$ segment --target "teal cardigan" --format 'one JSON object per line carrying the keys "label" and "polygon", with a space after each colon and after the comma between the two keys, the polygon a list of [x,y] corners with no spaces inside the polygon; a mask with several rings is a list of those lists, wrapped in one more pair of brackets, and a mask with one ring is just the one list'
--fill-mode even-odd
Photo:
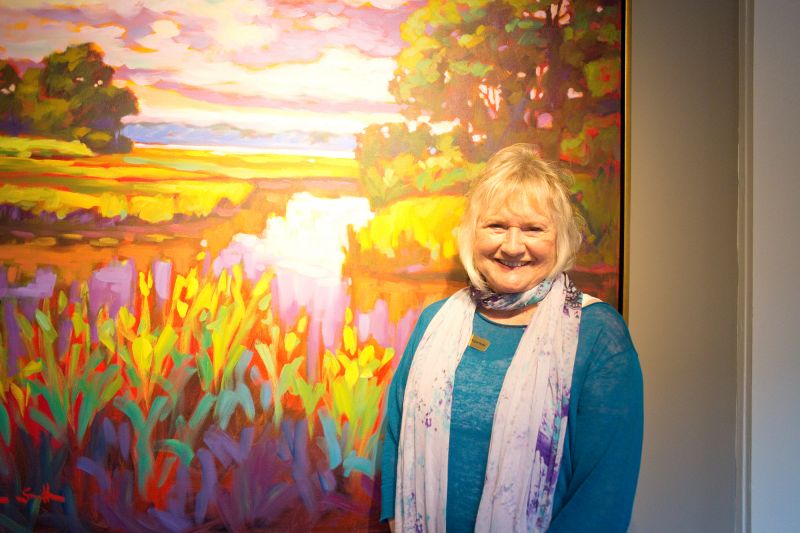
{"label": "teal cardigan", "polygon": [[[550,532],[607,532],[626,531],[629,524],[640,464],[643,427],[642,377],[637,354],[624,321],[614,308],[603,302],[583,308],[572,383],[567,435],[554,500]],[[456,372],[452,406],[448,470],[446,525],[449,532],[473,532],[483,485],[494,411],[504,377],[525,327],[496,324],[476,312],[472,332],[491,341],[485,353],[468,347]],[[430,321],[443,304],[443,300],[424,309],[404,351],[388,392],[386,428],[382,459],[381,498],[381,520],[394,517],[397,455],[405,386],[415,351]]]}

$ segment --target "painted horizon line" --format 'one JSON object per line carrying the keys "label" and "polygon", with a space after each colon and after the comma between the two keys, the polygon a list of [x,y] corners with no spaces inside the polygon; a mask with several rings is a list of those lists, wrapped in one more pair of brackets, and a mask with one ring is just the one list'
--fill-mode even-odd
{"label": "painted horizon line", "polygon": [[229,154],[254,154],[277,155],[292,155],[312,157],[320,157],[355,160],[355,151],[349,150],[337,150],[290,148],[249,147],[229,145],[168,144],[135,142],[134,146],[138,148],[161,149],[188,150],[201,150],[222,155]]}

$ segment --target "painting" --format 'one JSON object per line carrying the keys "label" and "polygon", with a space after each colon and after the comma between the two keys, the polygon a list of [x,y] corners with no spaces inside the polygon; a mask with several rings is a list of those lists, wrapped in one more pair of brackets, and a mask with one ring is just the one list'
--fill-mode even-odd
{"label": "painting", "polygon": [[0,6],[0,529],[11,531],[378,531],[382,404],[394,370],[421,308],[463,287],[467,280],[458,262],[454,231],[464,210],[464,193],[491,153],[513,142],[528,142],[574,174],[573,201],[586,220],[586,240],[572,275],[581,288],[616,305],[620,303],[624,2],[608,0],[357,0],[305,2],[301,0],[18,0]]}

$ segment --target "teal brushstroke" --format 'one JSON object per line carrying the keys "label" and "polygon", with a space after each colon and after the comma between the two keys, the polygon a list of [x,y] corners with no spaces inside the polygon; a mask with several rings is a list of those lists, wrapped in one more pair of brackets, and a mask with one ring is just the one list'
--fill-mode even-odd
{"label": "teal brushstroke", "polygon": [[238,383],[234,390],[226,390],[221,392],[215,407],[215,415],[222,430],[226,429],[231,417],[237,406],[241,406],[247,417],[251,422],[255,416],[255,408],[252,396],[249,389],[244,383]]}
{"label": "teal brushstroke", "polygon": [[326,413],[321,410],[318,413],[323,430],[325,444],[329,462],[329,468],[332,469],[336,468],[342,461],[342,456],[341,447],[337,438],[336,425],[334,420]]}
{"label": "teal brushstroke", "polygon": [[189,421],[189,427],[193,430],[197,429],[204,421],[212,408],[216,400],[216,396],[208,391],[200,401],[197,406]]}
{"label": "teal brushstroke", "polygon": [[[58,391],[54,388],[48,387],[41,383],[36,381],[30,381],[29,385],[33,394],[37,396],[40,395],[44,397],[52,415],[52,419],[40,411],[36,408],[31,408],[31,416],[54,436],[58,440],[62,440],[63,433],[66,428],[66,421],[67,417],[64,408],[65,398],[63,404],[58,395]],[[34,418],[34,411],[38,413],[43,420]],[[66,396],[67,391],[65,389],[64,394]],[[47,372],[47,366],[44,371]]]}
{"label": "teal brushstroke", "polygon": [[263,409],[267,410],[271,404],[272,400],[272,388],[270,382],[265,382],[261,384],[260,391],[260,402]]}
{"label": "teal brushstroke", "polygon": [[[255,416],[255,406],[251,392],[245,383],[244,376],[246,370],[252,358],[253,352],[249,350],[243,350],[232,372],[236,384],[233,390],[227,389],[220,392],[215,408],[214,412],[222,430],[226,429],[231,417],[238,406],[242,407],[248,420],[252,421]],[[229,387],[228,379],[223,374],[223,383]]]}
{"label": "teal brushstroke", "polygon": [[374,476],[374,464],[368,459],[356,455],[354,451],[351,451],[349,455],[345,459],[343,464],[344,468],[344,474],[347,478],[353,470],[355,470],[365,474],[371,478]]}
{"label": "teal brushstroke", "polygon": [[234,372],[236,383],[244,383],[244,374],[251,361],[253,354],[252,350],[245,349],[241,354],[240,358],[236,365]]}
{"label": "teal brushstroke", "polygon": [[273,415],[273,424],[277,426],[280,424],[283,412],[282,399],[283,395],[288,389],[292,379],[296,374],[298,367],[303,361],[305,357],[298,357],[289,363],[285,364],[281,370],[274,392],[275,400]]}
{"label": "teal brushstroke", "polygon": [[244,372],[251,359],[252,352],[241,347],[241,344],[230,349],[228,353],[228,359],[225,364],[221,380],[222,387],[230,386],[231,375],[235,376],[233,381],[237,383],[242,381]]}
{"label": "teal brushstroke", "polygon": [[37,408],[32,407],[28,412],[32,420],[33,420],[52,435],[56,440],[61,441],[61,433],[52,419],[50,418]]}
{"label": "teal brushstroke", "polygon": [[207,353],[202,353],[197,360],[197,366],[203,387],[206,390],[210,388],[213,378],[213,369],[211,361]]}
{"label": "teal brushstroke", "polygon": [[8,413],[6,408],[4,404],[0,404],[0,432],[6,445],[10,445],[10,421]]}
{"label": "teal brushstroke", "polygon": [[160,445],[167,449],[178,457],[183,465],[187,467],[189,466],[194,456],[194,453],[192,449],[188,444],[176,439],[166,439],[161,441],[160,440]]}
{"label": "teal brushstroke", "polygon": [[154,457],[150,441],[156,422],[169,415],[169,410],[163,410],[169,399],[165,396],[159,396],[154,399],[146,418],[137,404],[132,401],[119,397],[115,399],[115,406],[123,412],[130,420],[136,436],[136,450],[138,459],[137,470],[137,488],[141,496],[145,496],[146,482],[153,468]]}
{"label": "teal brushstroke", "polygon": [[164,377],[159,375],[153,376],[153,382],[159,385],[169,396],[173,405],[177,403],[179,394],[173,379]]}
{"label": "teal brushstroke", "polygon": [[119,374],[119,365],[111,365],[97,378],[92,378],[91,375],[100,363],[102,356],[99,352],[95,352],[88,365],[92,369],[83,376],[72,394],[76,396],[78,392],[84,394],[78,417],[78,440],[82,441],[89,426],[96,413],[100,411],[116,393],[122,385],[122,380]]}
{"label": "teal brushstroke", "polygon": [[126,400],[120,397],[115,400],[116,405],[122,412],[128,416],[135,430],[140,430],[144,428],[145,420],[143,413],[136,403],[130,400]]}

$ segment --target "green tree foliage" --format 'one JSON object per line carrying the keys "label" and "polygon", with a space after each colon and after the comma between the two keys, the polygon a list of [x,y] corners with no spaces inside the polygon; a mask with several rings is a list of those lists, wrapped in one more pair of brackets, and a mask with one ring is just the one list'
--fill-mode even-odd
{"label": "green tree foliage", "polygon": [[606,160],[611,153],[589,154],[590,150],[568,143],[592,128],[619,128],[614,122],[601,120],[619,114],[620,78],[619,54],[621,18],[616,1],[567,1],[471,0],[467,1],[433,0],[411,15],[401,28],[401,37],[410,44],[398,56],[398,68],[390,88],[411,120],[426,115],[434,121],[458,121],[468,130],[473,146],[462,146],[468,154],[484,157],[501,147],[517,141],[536,142],[547,156],[572,161],[585,165]]}
{"label": "green tree foliage", "polygon": [[19,100],[15,95],[20,86],[21,80],[15,68],[11,64],[6,61],[0,60],[0,130],[17,133],[21,127],[20,120],[20,112],[21,106]]}
{"label": "green tree foliage", "polygon": [[[0,99],[4,115],[0,129],[15,134],[21,132],[70,140],[78,139],[96,152],[125,152],[130,150],[132,142],[120,133],[124,116],[138,113],[138,104],[135,96],[128,88],[120,88],[113,85],[114,69],[104,63],[102,51],[93,42],[68,47],[64,52],[54,52],[43,59],[43,68],[28,68],[20,78],[13,66],[6,62],[0,64],[0,96],[4,87],[14,85],[8,121],[5,117],[6,103]],[[9,67],[13,73],[6,74],[5,66]],[[16,131],[11,125],[17,124]]]}
{"label": "green tree foliage", "polygon": [[360,162],[361,178],[373,207],[380,207],[400,198],[411,195],[466,188],[466,184],[483,165],[466,161],[455,139],[457,135],[453,132],[442,135],[434,135],[427,124],[421,124],[412,131],[405,123],[371,124],[358,138],[357,158]]}
{"label": "green tree foliage", "polygon": [[[536,144],[545,158],[566,161],[576,173],[580,187],[575,196],[585,202],[594,201],[590,196],[609,187],[592,180],[610,180],[618,184],[620,155],[621,37],[622,16],[617,0],[500,0],[432,0],[412,14],[401,27],[401,36],[408,44],[397,57],[398,67],[389,88],[411,121],[425,117],[433,122],[456,121],[466,132],[455,137],[463,156],[471,161],[482,161],[500,148],[518,141]],[[602,242],[606,235],[614,235],[618,220],[619,191],[617,186],[605,208],[592,210],[589,225],[597,261],[616,253],[615,242]]]}

